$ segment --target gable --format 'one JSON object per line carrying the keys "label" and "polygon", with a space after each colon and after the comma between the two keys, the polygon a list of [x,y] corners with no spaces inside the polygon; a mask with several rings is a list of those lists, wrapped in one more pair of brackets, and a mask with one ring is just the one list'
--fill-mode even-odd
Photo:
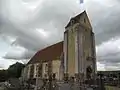
{"label": "gable", "polygon": [[69,27],[77,23],[78,23],[87,28],[92,29],[92,26],[91,25],[88,17],[86,11],[85,11],[80,14],[70,19],[69,23],[67,24],[65,28]]}
{"label": "gable", "polygon": [[84,12],[78,17],[80,18],[79,23],[81,24],[85,27],[92,29],[92,27],[88,16],[86,12]]}

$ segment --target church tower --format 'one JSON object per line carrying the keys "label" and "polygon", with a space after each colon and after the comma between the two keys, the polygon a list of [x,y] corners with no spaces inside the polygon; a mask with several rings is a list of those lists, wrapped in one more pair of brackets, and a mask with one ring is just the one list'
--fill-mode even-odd
{"label": "church tower", "polygon": [[96,60],[95,43],[94,34],[92,30],[92,27],[89,21],[89,19],[87,15],[86,11],[83,12],[75,17],[71,18],[70,22],[69,22],[65,28],[66,29],[64,33],[64,72],[66,75],[67,73],[69,77],[78,77],[84,80],[87,79],[93,79],[95,78],[96,68]]}

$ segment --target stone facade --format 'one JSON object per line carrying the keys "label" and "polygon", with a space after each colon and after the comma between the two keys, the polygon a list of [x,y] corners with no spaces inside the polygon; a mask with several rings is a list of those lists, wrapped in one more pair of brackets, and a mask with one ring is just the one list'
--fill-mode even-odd
{"label": "stone facade", "polygon": [[[79,15],[71,19],[67,26],[66,25],[66,29],[65,33],[66,37],[64,41],[65,45],[66,45],[64,49],[68,48],[67,49],[66,55],[64,60],[66,60],[63,62],[67,62],[65,64],[66,68],[66,72],[64,73],[68,73],[69,77],[75,77],[76,74],[79,74],[76,76],[80,76],[83,79],[94,78],[96,70],[96,59],[95,50],[94,33],[92,32],[92,28],[88,18],[86,12],[84,12]],[[64,51],[66,51],[65,49]]]}
{"label": "stone facade", "polygon": [[[50,62],[41,62],[43,63],[30,64],[24,68],[22,77],[25,79],[29,79],[42,78],[46,78],[44,77],[48,78],[49,68],[48,63]],[[60,75],[59,77],[60,73],[59,75],[60,71],[60,68],[59,70],[60,66],[60,62],[61,64],[60,60],[53,60],[52,63],[52,73],[56,74],[56,79],[58,79],[59,81]]]}

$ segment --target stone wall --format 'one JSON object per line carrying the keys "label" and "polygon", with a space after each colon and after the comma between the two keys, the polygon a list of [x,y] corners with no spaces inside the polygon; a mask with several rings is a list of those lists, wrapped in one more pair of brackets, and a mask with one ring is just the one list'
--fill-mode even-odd
{"label": "stone wall", "polygon": [[69,76],[74,76],[75,72],[75,36],[76,34],[74,29],[72,27],[71,30],[68,31],[68,70]]}
{"label": "stone wall", "polygon": [[60,68],[59,70],[60,66],[60,60],[54,60],[53,62],[52,60],[52,65],[53,69],[52,67],[52,73],[55,73],[56,75],[56,79],[59,80],[59,78],[60,72],[59,74],[60,70],[59,72]]}

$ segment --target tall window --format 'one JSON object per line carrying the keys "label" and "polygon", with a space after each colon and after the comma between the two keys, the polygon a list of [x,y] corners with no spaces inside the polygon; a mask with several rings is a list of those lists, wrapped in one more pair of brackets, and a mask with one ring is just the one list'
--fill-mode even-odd
{"label": "tall window", "polygon": [[47,75],[48,71],[48,64],[45,64],[45,72]]}
{"label": "tall window", "polygon": [[84,17],[84,23],[86,23],[86,19]]}
{"label": "tall window", "polygon": [[34,74],[34,65],[31,65],[30,68],[30,78],[33,78]]}
{"label": "tall window", "polygon": [[42,64],[39,64],[38,67],[38,77],[42,77]]}

